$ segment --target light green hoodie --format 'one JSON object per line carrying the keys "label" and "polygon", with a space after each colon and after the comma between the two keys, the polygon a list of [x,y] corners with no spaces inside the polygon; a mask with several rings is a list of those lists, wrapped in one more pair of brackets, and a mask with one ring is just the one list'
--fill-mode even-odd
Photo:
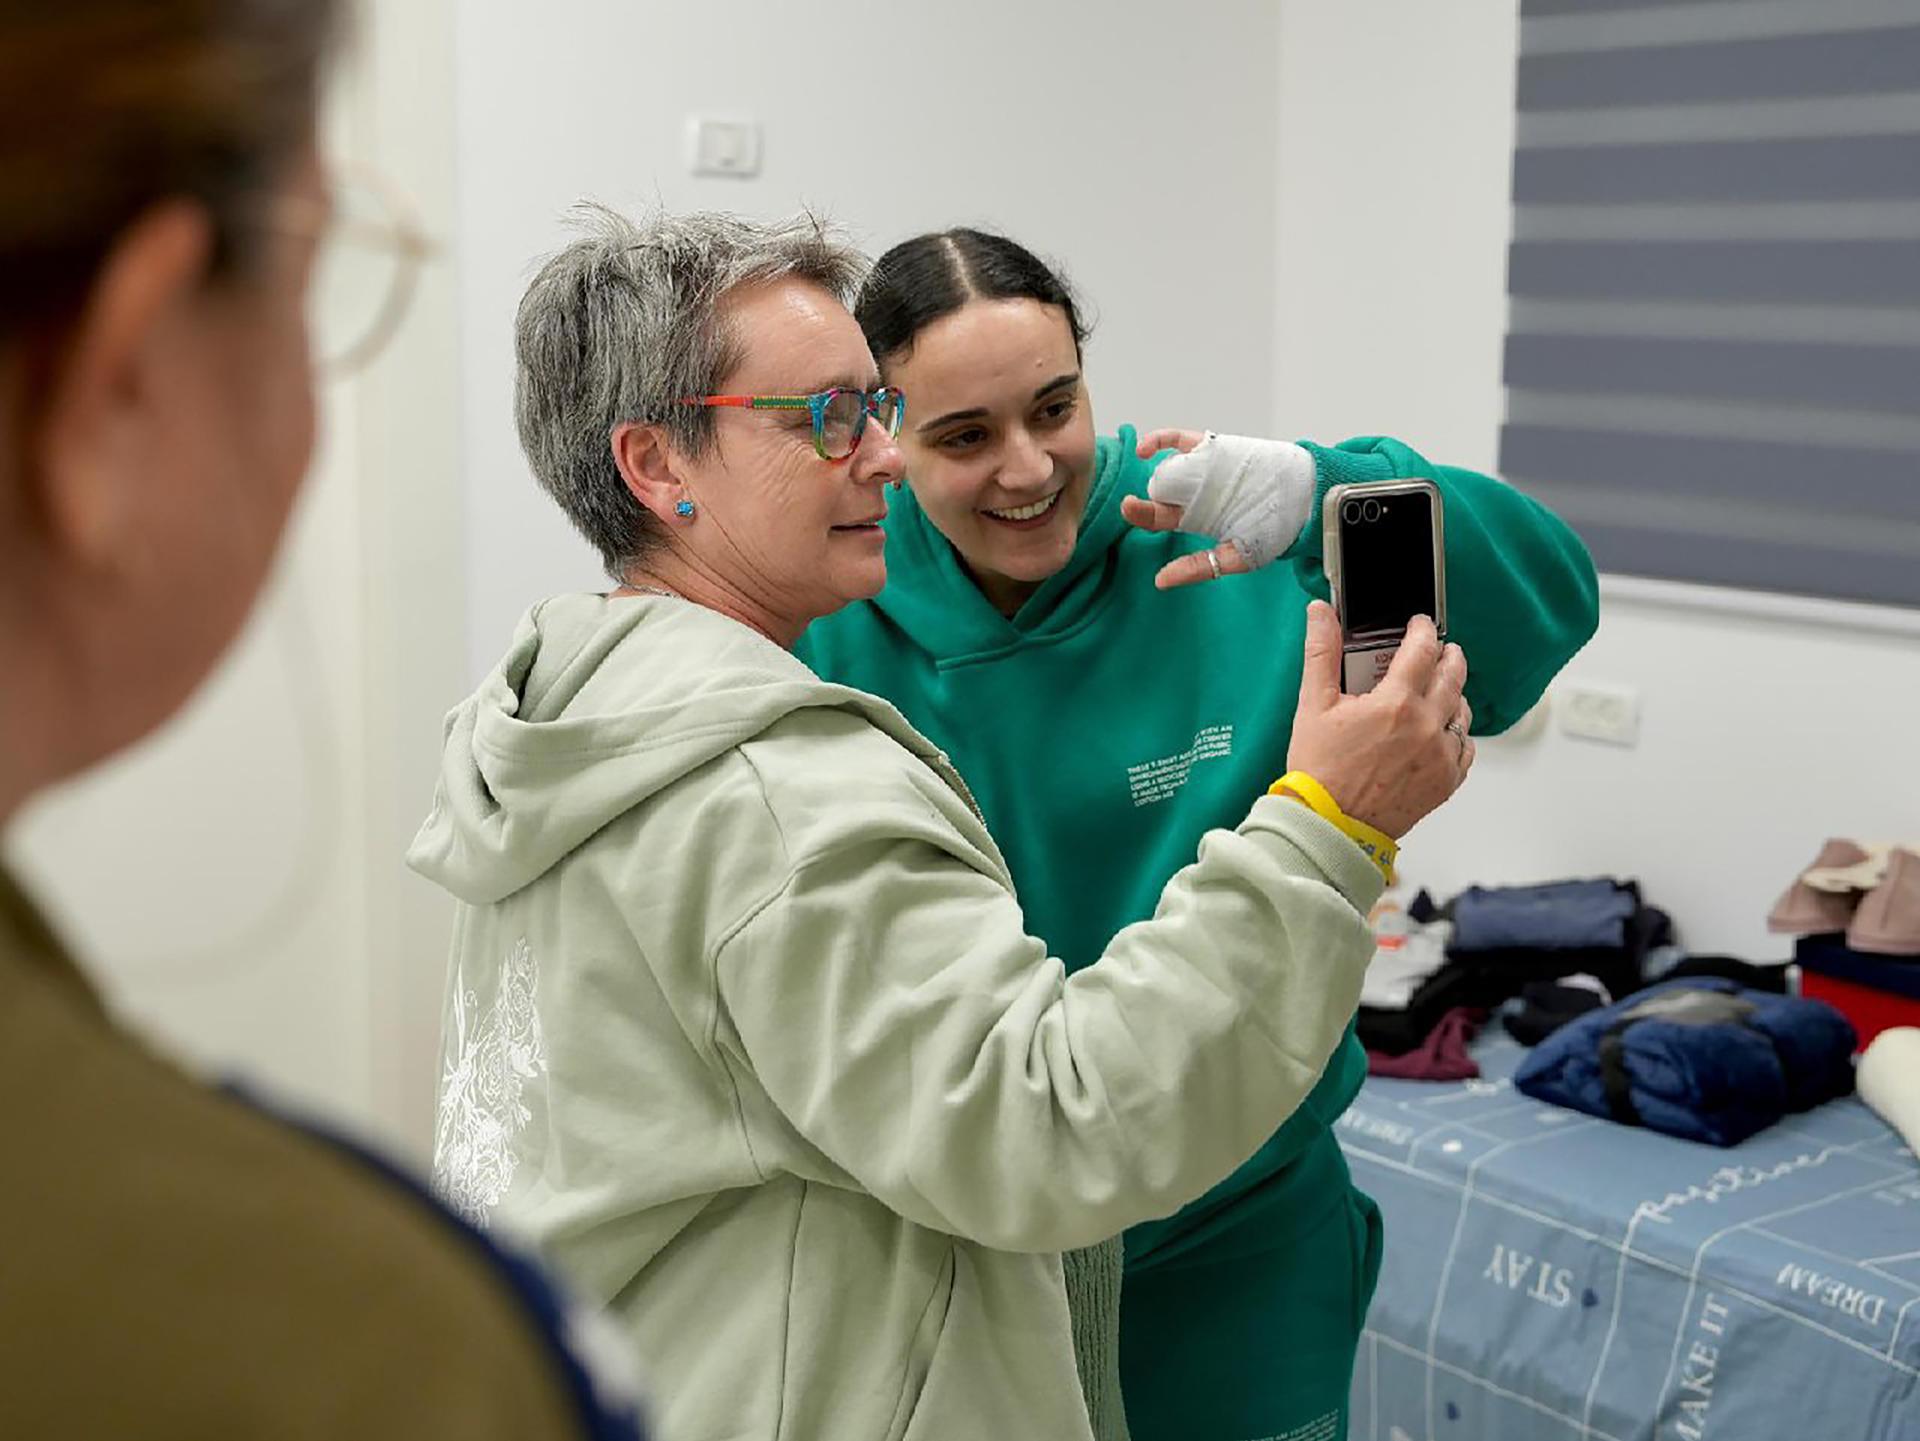
{"label": "light green hoodie", "polygon": [[884,702],[823,681],[747,627],[675,598],[548,600],[525,618],[501,667],[450,717],[440,787],[409,861],[460,899],[447,1010],[435,1172],[458,1203],[526,1233],[626,1324],[656,1400],[661,1433],[678,1441],[1087,1438],[1058,1255],[1181,1207],[1244,1161],[1309,1092],[1342,1035],[1373,945],[1363,918],[1381,883],[1351,842],[1298,804],[1260,797],[1236,831],[1212,831],[1156,911],[1073,976],[1025,931],[1004,863],[947,760]]}

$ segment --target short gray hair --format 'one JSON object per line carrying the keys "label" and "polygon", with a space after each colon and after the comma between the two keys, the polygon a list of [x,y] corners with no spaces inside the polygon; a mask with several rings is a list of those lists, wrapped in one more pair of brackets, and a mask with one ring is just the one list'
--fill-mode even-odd
{"label": "short gray hair", "polygon": [[516,375],[515,416],[521,445],[540,484],[595,547],[615,580],[664,539],[658,524],[629,492],[612,456],[610,433],[623,421],[660,425],[675,448],[697,458],[713,445],[714,412],[673,403],[680,398],[715,393],[741,360],[741,345],[721,315],[724,298],[741,285],[792,277],[820,285],[850,307],[868,262],[831,227],[809,214],[770,224],[714,212],[672,216],[660,212],[637,222],[599,204],[581,203],[570,215],[581,235],[544,264],[519,304],[515,330]]}

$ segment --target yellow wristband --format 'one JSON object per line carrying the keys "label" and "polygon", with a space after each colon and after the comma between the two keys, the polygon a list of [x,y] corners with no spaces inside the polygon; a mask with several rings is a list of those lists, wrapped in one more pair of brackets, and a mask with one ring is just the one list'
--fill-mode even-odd
{"label": "yellow wristband", "polygon": [[1271,786],[1268,794],[1294,796],[1352,840],[1381,873],[1384,879],[1391,885],[1398,851],[1396,842],[1380,830],[1345,815],[1326,787],[1303,771],[1291,771]]}

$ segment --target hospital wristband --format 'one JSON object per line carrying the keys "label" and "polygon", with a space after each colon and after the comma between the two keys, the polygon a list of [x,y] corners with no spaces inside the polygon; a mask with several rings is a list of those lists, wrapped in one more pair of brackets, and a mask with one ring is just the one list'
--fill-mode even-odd
{"label": "hospital wristband", "polygon": [[1270,786],[1269,794],[1297,799],[1338,829],[1356,844],[1390,885],[1393,880],[1393,870],[1398,854],[1397,842],[1378,829],[1347,816],[1324,786],[1304,771],[1291,771]]}

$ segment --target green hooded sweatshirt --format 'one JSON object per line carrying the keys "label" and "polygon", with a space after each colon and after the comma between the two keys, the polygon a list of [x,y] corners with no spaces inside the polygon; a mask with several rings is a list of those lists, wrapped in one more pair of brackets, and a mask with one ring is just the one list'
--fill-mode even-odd
{"label": "green hooded sweatshirt", "polygon": [[1373,946],[1364,918],[1380,878],[1344,835],[1300,805],[1248,792],[1171,878],[1152,916],[1066,966],[1027,931],[1004,862],[951,765],[888,704],[821,680],[755,631],[681,599],[579,596],[546,601],[524,620],[504,662],[450,718],[436,803],[408,859],[458,898],[435,1144],[437,1182],[465,1210],[528,1234],[625,1325],[656,1401],[660,1433],[680,1441],[1088,1440],[1059,1255],[1186,1204],[1241,1163],[1309,1091],[1339,1042]]}
{"label": "green hooded sweatshirt", "polygon": [[[1247,801],[1283,774],[1300,683],[1307,599],[1326,596],[1319,500],[1331,485],[1416,477],[1432,478],[1444,496],[1449,635],[1466,650],[1475,734],[1498,734],[1525,713],[1597,626],[1596,576],[1580,539],[1550,512],[1510,487],[1479,473],[1433,464],[1395,439],[1363,437],[1329,448],[1309,444],[1319,476],[1309,522],[1279,562],[1251,574],[1162,593],[1153,575],[1174,556],[1210,543],[1194,536],[1140,531],[1121,517],[1122,497],[1143,494],[1156,460],[1139,460],[1132,427],[1102,439],[1074,554],[1009,620],[992,607],[908,489],[894,500],[886,523],[888,583],[880,595],[813,624],[795,652],[823,677],[885,697],[950,756],[972,789],[1014,876],[1028,928],[1073,970],[1096,959],[1116,932],[1151,913],[1162,887],[1208,829],[1234,823]],[[1243,1223],[1247,1205],[1259,1207],[1267,1236],[1319,1216],[1340,1198],[1292,1194],[1284,1173],[1348,1105],[1365,1075],[1365,1053],[1351,1034],[1302,1108],[1235,1175],[1177,1216],[1137,1228],[1126,1239],[1128,1269],[1202,1242],[1210,1231]]]}

